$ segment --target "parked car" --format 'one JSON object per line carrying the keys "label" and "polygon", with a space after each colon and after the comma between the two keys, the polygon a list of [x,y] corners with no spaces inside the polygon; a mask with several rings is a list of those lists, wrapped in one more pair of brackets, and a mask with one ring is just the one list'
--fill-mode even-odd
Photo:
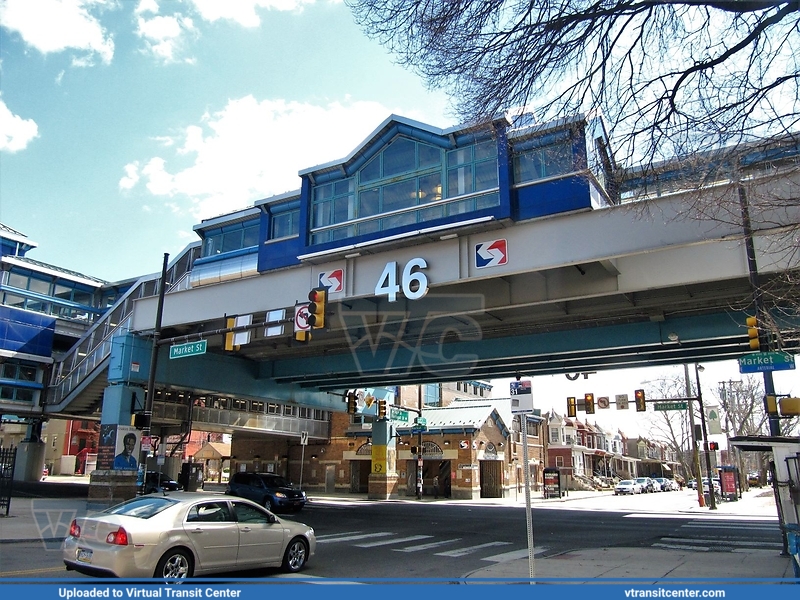
{"label": "parked car", "polygon": [[660,491],[668,492],[666,491],[672,491],[672,480],[662,477],[654,478],[654,482],[658,485]]}
{"label": "parked car", "polygon": [[148,471],[146,475],[144,493],[147,494],[159,491],[178,491],[181,487],[178,482],[161,473],[154,471]]}
{"label": "parked car", "polygon": [[695,478],[691,479],[687,482],[687,487],[689,487],[691,489],[696,490],[697,488],[697,483]]}
{"label": "parked car", "polygon": [[614,495],[622,495],[629,494],[633,495],[637,494],[642,493],[642,489],[640,484],[633,480],[620,480],[616,485],[614,489]]}
{"label": "parked car", "polygon": [[225,494],[247,498],[262,505],[268,510],[278,511],[283,510],[299,511],[304,507],[307,501],[307,497],[304,491],[293,488],[291,483],[279,475],[268,473],[258,473],[240,472],[234,474],[227,484]]}
{"label": "parked car", "polygon": [[315,553],[316,539],[312,528],[301,523],[281,519],[255,503],[246,499],[178,492],[170,495],[153,495],[137,497],[93,515],[74,519],[70,526],[69,534],[62,544],[62,557],[67,569],[91,575],[136,578],[179,579],[216,572],[281,566],[287,572],[298,572]]}
{"label": "parked car", "polygon": [[635,480],[641,487],[644,493],[650,493],[655,491],[654,486],[653,480],[648,477],[640,477]]}

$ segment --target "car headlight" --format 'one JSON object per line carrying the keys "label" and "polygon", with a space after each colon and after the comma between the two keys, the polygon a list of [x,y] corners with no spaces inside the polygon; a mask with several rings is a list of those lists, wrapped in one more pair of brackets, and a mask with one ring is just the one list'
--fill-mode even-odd
{"label": "car headlight", "polygon": [[276,492],[275,495],[275,497],[282,498],[286,498],[286,496],[284,493],[280,492]]}

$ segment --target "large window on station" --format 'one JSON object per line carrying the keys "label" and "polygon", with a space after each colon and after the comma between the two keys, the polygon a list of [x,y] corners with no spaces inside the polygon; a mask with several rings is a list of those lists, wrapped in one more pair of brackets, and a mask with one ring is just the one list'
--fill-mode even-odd
{"label": "large window on station", "polygon": [[574,171],[572,144],[569,131],[565,130],[552,134],[526,140],[515,145],[513,161],[515,183],[523,183],[568,174]]}
{"label": "large window on station", "polygon": [[347,239],[354,236],[370,234],[499,205],[497,152],[495,140],[489,140],[447,152],[436,146],[399,136],[373,157],[352,177],[334,182],[317,185],[314,189],[312,219],[312,244]]}
{"label": "large window on station", "polygon": [[249,221],[226,226],[215,230],[210,230],[205,233],[202,250],[202,257],[215,256],[220,254],[258,245],[259,231],[260,224],[258,219],[254,221]]}

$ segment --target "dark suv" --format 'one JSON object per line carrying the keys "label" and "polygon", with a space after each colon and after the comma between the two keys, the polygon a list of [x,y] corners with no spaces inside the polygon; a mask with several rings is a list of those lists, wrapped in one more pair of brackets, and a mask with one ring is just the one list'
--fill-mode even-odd
{"label": "dark suv", "polygon": [[226,488],[226,494],[246,498],[261,504],[268,510],[276,512],[282,510],[299,511],[305,506],[307,499],[305,492],[292,487],[291,483],[281,476],[269,473],[253,473],[239,472],[232,476]]}

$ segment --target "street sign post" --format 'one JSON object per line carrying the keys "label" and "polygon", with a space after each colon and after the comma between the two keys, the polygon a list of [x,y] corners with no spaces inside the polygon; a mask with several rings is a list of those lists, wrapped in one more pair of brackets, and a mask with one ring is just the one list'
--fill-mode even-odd
{"label": "street sign post", "polygon": [[171,345],[169,349],[169,359],[174,359],[198,355],[206,353],[207,347],[207,340],[200,340],[200,341]]}
{"label": "street sign post", "polygon": [[740,373],[744,374],[751,373],[790,370],[795,370],[795,364],[794,355],[784,352],[758,352],[741,356],[738,360]]}

